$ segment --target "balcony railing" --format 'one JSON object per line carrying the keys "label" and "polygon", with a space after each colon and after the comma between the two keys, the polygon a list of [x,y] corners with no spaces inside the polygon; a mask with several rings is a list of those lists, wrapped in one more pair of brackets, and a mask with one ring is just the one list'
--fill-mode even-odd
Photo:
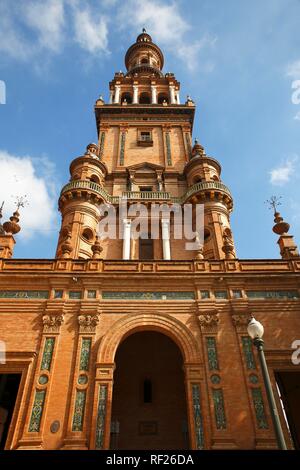
{"label": "balcony railing", "polygon": [[111,204],[118,204],[119,200],[119,197],[112,196],[102,187],[98,184],[94,182],[87,180],[75,180],[68,183],[63,187],[61,191],[61,195],[65,193],[74,189],[83,190],[90,190],[95,192],[101,196],[102,196],[105,201]]}
{"label": "balcony railing", "polygon": [[169,200],[171,199],[170,194],[169,192],[155,191],[127,191],[122,193],[122,197],[124,198],[138,200]]}
{"label": "balcony railing", "polygon": [[227,187],[226,185],[217,181],[204,181],[206,182],[201,182],[197,183],[190,187],[186,193],[184,194],[182,198],[184,201],[194,194],[195,194],[202,191],[209,190],[220,190],[225,193],[230,197],[231,197],[231,195],[230,191]]}
{"label": "balcony railing", "polygon": [[215,181],[197,183],[188,189],[188,190],[182,197],[171,197],[169,192],[159,191],[126,191],[122,193],[122,196],[112,196],[102,187],[97,183],[87,180],[75,180],[66,184],[61,191],[61,195],[69,191],[76,190],[90,190],[95,192],[101,196],[107,203],[114,204],[118,204],[120,199],[147,201],[155,200],[160,201],[167,201],[182,204],[191,196],[199,192],[209,190],[219,190],[226,194],[231,198],[231,194],[228,188],[222,183]]}

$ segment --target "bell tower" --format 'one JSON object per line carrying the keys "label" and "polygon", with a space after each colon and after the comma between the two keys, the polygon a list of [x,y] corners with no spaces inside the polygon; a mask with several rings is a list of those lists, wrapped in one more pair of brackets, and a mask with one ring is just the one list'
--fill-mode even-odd
{"label": "bell tower", "polygon": [[[71,180],[62,189],[59,201],[59,208],[62,214],[62,223],[56,256],[87,259],[98,255],[101,244],[101,256],[105,259],[162,259],[167,260],[203,258],[209,259],[236,258],[229,217],[234,204],[229,189],[220,181],[221,167],[217,160],[205,154],[203,147],[197,142],[192,147],[192,135],[195,107],[193,100],[188,96],[184,103],[180,103],[180,84],[172,73],[163,73],[164,57],[162,52],[144,28],[125,54],[125,72],[117,71],[109,85],[109,101],[106,105],[101,95],[94,105],[98,137],[98,144],[89,144],[84,155],[74,159],[70,166]],[[143,232],[144,241],[132,237],[133,217],[116,218],[116,239],[96,239],[100,217],[98,206],[102,203],[114,206],[117,214],[120,201],[126,201],[128,210],[134,202],[143,204],[148,212],[149,220],[152,204],[179,205],[192,204],[195,210],[196,204],[204,204],[204,241],[198,250],[186,250],[186,239],[177,239],[174,235],[175,230],[173,218],[159,217],[159,239],[152,240],[147,228]]]}

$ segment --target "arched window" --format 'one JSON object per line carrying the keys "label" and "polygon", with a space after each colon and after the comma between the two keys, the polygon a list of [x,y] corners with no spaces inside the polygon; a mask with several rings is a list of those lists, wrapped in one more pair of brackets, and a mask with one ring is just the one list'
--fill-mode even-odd
{"label": "arched window", "polygon": [[202,182],[202,179],[198,174],[195,178],[194,176],[193,184],[196,184]]}
{"label": "arched window", "polygon": [[149,64],[149,62],[148,58],[145,57],[141,59],[141,64]]}
{"label": "arched window", "polygon": [[163,104],[163,102],[169,103],[169,98],[167,94],[165,93],[159,93],[158,96],[158,104]]}
{"label": "arched window", "polygon": [[82,236],[86,241],[91,242],[93,239],[93,231],[89,228],[85,228],[82,233]]}
{"label": "arched window", "polygon": [[219,179],[217,175],[214,175],[211,179],[214,181],[219,181]]}
{"label": "arched window", "polygon": [[100,181],[98,176],[93,174],[92,176],[91,174],[90,181],[91,181],[95,183],[100,184]]}
{"label": "arched window", "polygon": [[149,104],[151,103],[150,94],[145,92],[144,92],[140,94],[139,101],[140,104]]}
{"label": "arched window", "polygon": [[121,99],[121,103],[123,103],[126,99],[127,104],[132,104],[132,97],[131,93],[127,92],[124,92],[122,95]]}

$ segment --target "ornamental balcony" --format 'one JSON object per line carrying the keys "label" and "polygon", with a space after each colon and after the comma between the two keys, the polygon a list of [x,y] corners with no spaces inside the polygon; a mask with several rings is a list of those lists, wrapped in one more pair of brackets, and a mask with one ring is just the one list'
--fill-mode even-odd
{"label": "ornamental balcony", "polygon": [[220,182],[216,181],[202,181],[204,182],[199,182],[190,187],[186,193],[185,192],[184,198],[187,199],[200,191],[211,190],[217,190],[226,193],[230,198],[231,196],[230,190],[227,187],[227,186]]}
{"label": "ornamental balcony", "polygon": [[103,187],[96,183],[88,180],[75,180],[66,184],[62,189],[60,195],[60,200],[63,200],[63,198],[70,198],[83,197],[87,194],[93,194],[101,200],[110,204],[118,204],[119,200],[119,197],[115,197],[110,195]]}
{"label": "ornamental balcony", "polygon": [[229,210],[232,209],[233,204],[232,197],[230,191],[227,186],[220,182],[216,181],[202,181],[204,182],[199,182],[190,187],[184,195],[180,198],[171,198],[173,202],[181,203],[182,204],[190,200],[193,202],[203,202],[206,200],[211,200],[216,199],[223,202],[227,205]]}
{"label": "ornamental balcony", "polygon": [[170,201],[171,197],[169,192],[157,191],[127,191],[122,193],[122,198],[125,198],[129,200],[146,201],[154,201],[152,200],[161,201]]}
{"label": "ornamental balcony", "polygon": [[162,202],[163,201],[182,204],[192,199],[194,203],[193,197],[199,199],[199,202],[206,199],[210,200],[214,197],[225,202],[231,209],[232,205],[232,197],[228,188],[222,183],[215,181],[210,181],[200,182],[190,187],[184,195],[180,197],[171,197],[169,192],[161,191],[126,191],[122,193],[122,196],[111,196],[103,187],[96,183],[88,180],[75,180],[66,184],[62,189],[60,195],[60,201],[62,202],[66,199],[85,197],[89,195],[94,195],[99,202],[103,201],[109,204],[119,204],[121,199],[126,199],[129,201],[158,201]]}

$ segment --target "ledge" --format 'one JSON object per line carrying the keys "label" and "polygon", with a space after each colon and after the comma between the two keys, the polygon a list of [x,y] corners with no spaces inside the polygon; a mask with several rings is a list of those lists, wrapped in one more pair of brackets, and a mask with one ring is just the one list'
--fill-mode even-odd
{"label": "ledge", "polygon": [[79,191],[88,192],[93,192],[104,201],[110,204],[119,204],[120,201],[126,198],[130,200],[143,200],[147,201],[158,200],[162,200],[173,203],[183,204],[194,195],[213,191],[218,193],[222,193],[231,203],[232,199],[230,191],[223,183],[212,181],[199,182],[189,188],[183,196],[179,197],[172,197],[169,192],[159,191],[126,191],[122,193],[122,196],[111,196],[103,187],[96,183],[88,180],[75,180],[66,184],[61,190],[60,197],[64,196],[68,192],[73,192],[78,193]]}
{"label": "ledge", "polygon": [[231,274],[246,276],[250,274],[261,274],[269,277],[273,277],[279,274],[300,273],[300,258],[288,260],[275,259],[243,260],[173,260],[169,261],[161,260],[146,261],[138,260],[98,260],[90,259],[86,260],[72,259],[0,259],[0,272],[11,273],[48,273],[52,272],[64,274],[80,273],[89,275],[102,273],[109,276],[113,273],[126,273],[150,275],[157,274],[170,276],[170,274],[186,274],[190,275],[194,274],[207,275],[233,275]]}

